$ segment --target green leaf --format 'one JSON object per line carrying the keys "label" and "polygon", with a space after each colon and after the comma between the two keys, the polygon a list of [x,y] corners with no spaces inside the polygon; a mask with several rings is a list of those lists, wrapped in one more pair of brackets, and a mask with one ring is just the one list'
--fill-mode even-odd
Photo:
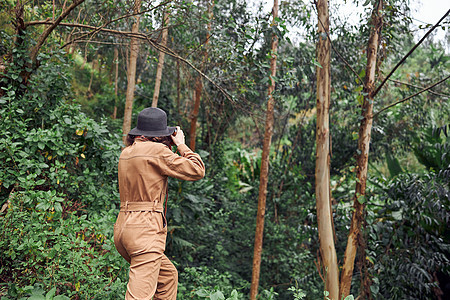
{"label": "green leaf", "polygon": [[373,295],[374,294],[378,294],[379,290],[379,286],[377,285],[372,285],[371,284],[370,289]]}
{"label": "green leaf", "polygon": [[218,291],[210,295],[210,299],[213,300],[225,300],[225,298],[222,292],[220,291]]}
{"label": "green leaf", "polygon": [[56,292],[56,287],[53,287],[46,295],[46,300],[50,300],[53,299],[54,296]]}
{"label": "green leaf", "polygon": [[60,203],[58,202],[57,201],[54,205],[55,211],[60,212],[62,212],[62,207]]}
{"label": "green leaf", "polygon": [[33,295],[29,297],[28,300],[46,300],[46,298],[42,295]]}
{"label": "green leaf", "polygon": [[398,159],[391,154],[393,153],[388,152],[386,158],[386,160],[391,177],[394,177],[398,175],[403,172]]}
{"label": "green leaf", "polygon": [[200,297],[208,297],[209,295],[209,294],[206,290],[202,289],[201,289],[197,291],[196,290],[195,294]]}
{"label": "green leaf", "polygon": [[364,101],[364,96],[361,94],[360,93],[357,97],[357,100],[360,105],[362,105]]}
{"label": "green leaf", "polygon": [[357,197],[357,199],[360,204],[364,204],[366,201],[365,195],[359,195],[361,196]]}
{"label": "green leaf", "polygon": [[314,63],[312,64],[320,68],[323,68],[319,62],[318,62],[313,58],[311,62]]}

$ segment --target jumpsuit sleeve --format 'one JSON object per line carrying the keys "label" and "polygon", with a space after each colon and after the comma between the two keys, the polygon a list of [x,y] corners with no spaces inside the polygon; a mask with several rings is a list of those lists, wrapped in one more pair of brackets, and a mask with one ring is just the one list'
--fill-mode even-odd
{"label": "jumpsuit sleeve", "polygon": [[184,144],[178,145],[178,150],[181,156],[171,152],[165,155],[165,160],[167,164],[167,167],[162,169],[163,175],[175,178],[189,181],[193,181],[201,179],[205,176],[205,167],[203,162],[201,158],[198,154],[193,152],[189,147]]}

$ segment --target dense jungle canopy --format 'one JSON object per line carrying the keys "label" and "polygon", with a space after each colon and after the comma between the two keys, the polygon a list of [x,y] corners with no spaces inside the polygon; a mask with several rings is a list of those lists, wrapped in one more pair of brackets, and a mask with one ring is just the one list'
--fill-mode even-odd
{"label": "dense jungle canopy", "polygon": [[[128,279],[128,263],[115,251],[113,229],[119,206],[117,167],[124,137],[135,124],[138,112],[151,105],[167,111],[170,126],[179,125],[185,131],[188,145],[200,154],[206,166],[206,177],[196,183],[169,179],[167,254],[179,271],[178,299],[450,299],[450,169],[449,6],[444,0],[436,22],[413,27],[412,7],[417,1],[395,0],[345,1],[354,7],[358,22],[350,22],[339,1],[276,1],[270,3],[236,0],[164,1],[121,0],[1,0],[0,13],[0,299],[123,299]],[[445,36],[436,38],[436,30],[445,30]]]}

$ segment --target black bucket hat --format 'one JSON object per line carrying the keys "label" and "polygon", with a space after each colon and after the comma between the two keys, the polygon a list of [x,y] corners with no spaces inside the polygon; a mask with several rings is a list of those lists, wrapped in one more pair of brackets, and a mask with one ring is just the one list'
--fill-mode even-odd
{"label": "black bucket hat", "polygon": [[177,127],[167,127],[167,115],[163,110],[158,108],[150,107],[142,110],[138,115],[137,122],[137,126],[130,131],[129,134],[138,136],[142,135],[147,137],[151,137],[168,136],[173,134],[176,128]]}

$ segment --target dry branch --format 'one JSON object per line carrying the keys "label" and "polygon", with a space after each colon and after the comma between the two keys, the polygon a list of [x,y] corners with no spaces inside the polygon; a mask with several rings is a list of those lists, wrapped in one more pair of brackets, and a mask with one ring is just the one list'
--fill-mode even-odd
{"label": "dry branch", "polygon": [[372,97],[375,97],[380,90],[386,82],[398,68],[415,50],[428,36],[432,32],[433,32],[436,27],[449,15],[450,11],[449,9],[442,18],[425,34],[422,38],[397,64],[386,77],[383,81],[378,87],[373,94]]}
{"label": "dry branch", "polygon": [[450,75],[443,79],[425,88],[420,91],[401,100],[391,104],[383,108],[379,111],[374,114],[373,117],[375,118],[379,114],[384,111],[390,108],[406,101],[424,92],[429,90],[439,84],[445,81],[450,78]]}
{"label": "dry branch", "polygon": [[[409,83],[393,79],[388,79],[388,80],[398,84],[404,85],[416,88],[424,89],[424,87],[423,86],[419,86]],[[432,90],[428,90],[428,92],[438,96],[447,97],[445,98],[450,98],[450,95],[448,95],[436,92]]]}

